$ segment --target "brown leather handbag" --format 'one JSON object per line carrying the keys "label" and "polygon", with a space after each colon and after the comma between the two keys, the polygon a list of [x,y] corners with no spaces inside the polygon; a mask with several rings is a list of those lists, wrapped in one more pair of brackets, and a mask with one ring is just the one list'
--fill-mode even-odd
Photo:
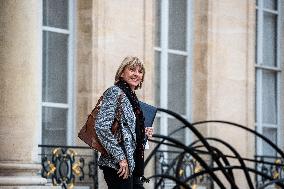
{"label": "brown leather handbag", "polygon": [[[89,115],[86,122],[78,134],[78,137],[87,144],[93,149],[99,152],[104,156],[108,154],[106,150],[102,145],[96,133],[95,123],[96,121],[96,117],[101,107],[101,103],[103,98],[103,96],[101,96],[97,103],[95,107]],[[111,131],[112,133],[117,139],[119,143],[122,142],[122,138],[120,128],[120,124],[121,112],[122,112],[121,108],[121,104],[122,94],[120,94],[118,98],[118,101],[116,110],[115,114],[115,118],[112,125]]]}

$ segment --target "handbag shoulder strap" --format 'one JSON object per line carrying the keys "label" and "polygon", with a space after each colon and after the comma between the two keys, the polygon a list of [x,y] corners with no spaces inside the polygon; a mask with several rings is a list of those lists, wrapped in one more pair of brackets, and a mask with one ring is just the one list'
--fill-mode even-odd
{"label": "handbag shoulder strap", "polygon": [[100,108],[100,103],[102,102],[103,98],[103,96],[101,96],[97,102],[95,106],[91,112],[90,115],[91,116],[95,119],[95,117],[97,113]]}
{"label": "handbag shoulder strap", "polygon": [[[118,120],[120,120],[122,112],[121,106],[122,96],[123,98],[123,93],[120,93],[118,99],[116,112],[116,116]],[[100,97],[91,113],[90,114],[91,116],[95,118],[95,115],[92,113],[96,113],[96,109],[97,111],[100,107],[101,102],[102,102],[105,91],[101,97]]]}
{"label": "handbag shoulder strap", "polygon": [[116,112],[116,116],[117,120],[120,120],[122,112],[121,101],[122,101],[123,93],[120,93],[118,99],[117,108]]}

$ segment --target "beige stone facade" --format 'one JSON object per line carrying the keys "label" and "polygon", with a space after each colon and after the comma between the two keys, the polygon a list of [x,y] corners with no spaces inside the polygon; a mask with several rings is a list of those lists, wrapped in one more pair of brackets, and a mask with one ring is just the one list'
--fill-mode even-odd
{"label": "beige stone facade", "polygon": [[[41,168],[38,154],[41,135],[41,82],[42,34],[41,25],[42,3],[38,0],[0,0],[0,113],[0,188],[50,188],[44,185],[48,182],[37,174]],[[207,120],[225,120],[235,122],[255,130],[255,45],[256,41],[255,32],[256,16],[255,2],[250,0],[194,0],[192,13],[193,25],[192,88],[192,121]],[[128,55],[134,55],[140,57],[146,65],[146,76],[143,88],[137,92],[140,98],[151,104],[155,104],[155,75],[154,50],[155,2],[150,0],[75,0],[74,55],[74,111],[75,116],[74,131],[74,145],[80,146],[84,145],[76,136],[78,131],[85,122],[86,117],[104,90],[113,84],[115,72],[122,59]],[[255,154],[255,138],[245,132],[232,127],[213,126],[198,128],[205,136],[220,138],[232,144],[243,157],[253,158]],[[237,181],[242,189],[248,187],[241,173]],[[106,188],[101,172],[99,172],[99,189]],[[146,170],[146,176],[153,175],[155,166],[152,161],[149,167],[154,168]],[[284,53],[282,46],[280,62],[283,68]],[[280,102],[283,108],[284,93],[281,92]],[[153,189],[153,181],[145,187]],[[279,43],[284,44],[284,36]],[[280,79],[283,85],[283,73]],[[280,122],[284,123],[284,115]],[[283,32],[284,24],[281,20]],[[221,145],[217,146],[223,149]]]}
{"label": "beige stone facade", "polygon": [[38,150],[39,118],[40,86],[39,77],[40,69],[39,65],[41,49],[39,41],[41,36],[40,29],[39,4],[37,0],[34,1],[1,1],[0,9],[1,35],[0,55],[1,63],[0,75],[1,85],[1,92],[0,96],[1,102],[1,109],[0,118],[1,124],[0,131],[1,135],[0,140],[1,145],[0,166],[0,187],[7,185],[24,185],[45,184],[46,180],[35,174],[40,168],[38,161]]}
{"label": "beige stone facade", "polygon": [[[35,175],[41,168],[38,155],[39,150],[37,145],[41,143],[39,140],[41,133],[40,113],[41,85],[40,79],[41,69],[40,63],[42,50],[41,41],[41,1],[1,1],[1,57],[1,137],[0,174],[0,188],[8,188],[16,186],[22,188],[26,187],[30,188],[34,187],[38,188],[46,183],[45,179]],[[75,78],[76,123],[75,133],[80,129],[90,111],[104,90],[113,84],[115,71],[124,57],[128,55],[138,56],[145,64],[147,76],[144,83],[144,88],[139,91],[140,98],[153,103],[153,56],[152,45],[153,35],[152,30],[153,22],[152,18],[153,4],[149,1],[136,1],[133,7],[133,1],[101,1],[76,1],[76,17],[77,22],[75,30],[76,36],[76,49]],[[100,176],[100,188],[104,187],[103,180]],[[83,145],[76,137],[76,145]]]}
{"label": "beige stone facade", "polygon": [[[249,128],[254,129],[254,76],[254,43],[255,7],[253,1],[196,1],[195,8],[196,12],[195,27],[195,48],[194,53],[195,57],[194,62],[193,80],[194,85],[193,90],[194,97],[193,104],[193,117],[194,121],[201,120],[226,120],[248,126]],[[248,157],[253,158],[255,152],[254,147],[255,142],[253,136],[237,128],[222,126],[222,128],[219,123],[218,126],[203,127],[202,132],[207,136],[219,138],[232,144],[243,157]],[[247,183],[239,177],[239,183],[245,184],[240,188],[245,188]]]}

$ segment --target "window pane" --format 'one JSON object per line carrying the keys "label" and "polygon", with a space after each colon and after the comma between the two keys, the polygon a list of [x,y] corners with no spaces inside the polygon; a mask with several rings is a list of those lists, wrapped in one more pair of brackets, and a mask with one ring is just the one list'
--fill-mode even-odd
{"label": "window pane", "polygon": [[257,122],[261,121],[259,120],[258,109],[259,106],[258,101],[259,90],[258,85],[258,75],[260,74],[260,70],[256,68],[255,71],[255,121]]}
{"label": "window pane", "polygon": [[154,120],[153,126],[154,128],[154,134],[160,134],[160,128],[161,130],[160,121],[160,117],[156,116]]}
{"label": "window pane", "polygon": [[277,10],[277,0],[264,0],[264,8],[275,10]]}
{"label": "window pane", "polygon": [[161,0],[156,0],[155,7],[155,45],[156,47],[160,47],[161,30]]}
{"label": "window pane", "polygon": [[160,68],[160,57],[161,53],[157,51],[155,51],[155,104],[158,106],[160,106],[160,81],[161,83],[160,76],[161,71]]}
{"label": "window pane", "polygon": [[48,26],[65,29],[68,29],[68,0],[43,0],[43,24],[44,26]]}
{"label": "window pane", "polygon": [[169,54],[168,59],[169,60],[168,65],[168,109],[172,110],[178,113],[185,115],[186,111],[186,57],[178,55],[175,55]]}
{"label": "window pane", "polygon": [[42,133],[43,137],[42,138],[42,143],[44,144],[57,145],[66,145],[66,136],[67,130],[66,132],[67,118],[67,110],[65,109],[53,108],[47,107],[43,107],[42,110]]}
{"label": "window pane", "polygon": [[[172,133],[173,131],[182,127],[183,125],[183,124],[175,119],[168,118],[168,134]],[[179,142],[184,143],[185,143],[185,129],[182,129],[180,130],[174,134],[170,136],[172,138],[179,141]],[[172,153],[170,153],[168,154],[169,160],[173,160],[179,154]],[[181,151],[181,149],[175,148],[177,147],[169,146],[168,149],[170,151]]]}
{"label": "window pane", "polygon": [[68,47],[68,35],[44,31],[43,34],[43,83],[42,81],[43,88],[43,92],[42,97],[44,102],[50,102],[67,103],[67,75],[68,77],[67,70],[67,59],[68,51],[67,53]]}
{"label": "window pane", "polygon": [[262,90],[263,101],[262,99],[263,107],[263,121],[264,123],[273,124],[277,124],[277,82],[276,73],[271,71],[268,71],[264,70],[263,73],[262,84],[263,92]]}
{"label": "window pane", "polygon": [[258,34],[259,36],[258,29],[258,23],[259,25],[258,20],[258,12],[256,9],[255,21],[256,25],[255,32],[255,62],[256,64],[260,64],[258,61]]}
{"label": "window pane", "polygon": [[[277,144],[277,129],[275,128],[263,128],[263,135],[269,139],[274,143]],[[263,140],[263,155],[275,156],[276,154],[275,150],[273,150],[273,148],[265,142]]]}
{"label": "window pane", "polygon": [[[181,122],[175,119],[169,118],[168,121],[168,134],[169,134],[176,130],[177,129],[178,129],[184,126]],[[185,143],[185,134],[186,129],[182,129],[175,133],[176,134],[171,135],[171,137],[183,143]]]}
{"label": "window pane", "polygon": [[277,54],[277,16],[270,13],[268,13],[264,12],[264,16],[263,35],[263,52],[264,58],[263,56],[264,61],[263,64],[270,66],[277,66],[276,62]]}
{"label": "window pane", "polygon": [[170,49],[182,50],[186,50],[186,33],[187,13],[187,5],[186,0],[170,0],[169,3],[169,44],[168,44]]}

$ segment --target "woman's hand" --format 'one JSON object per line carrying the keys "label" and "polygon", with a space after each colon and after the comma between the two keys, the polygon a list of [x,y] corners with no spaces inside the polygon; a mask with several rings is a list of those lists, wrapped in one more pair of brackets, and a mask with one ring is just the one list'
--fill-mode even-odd
{"label": "woman's hand", "polygon": [[119,163],[120,168],[118,172],[116,173],[119,174],[119,177],[123,176],[123,179],[127,179],[129,175],[129,170],[127,160],[123,159],[125,160],[121,160]]}
{"label": "woman's hand", "polygon": [[146,127],[145,129],[145,133],[148,138],[152,138],[154,128],[153,130],[153,127]]}

